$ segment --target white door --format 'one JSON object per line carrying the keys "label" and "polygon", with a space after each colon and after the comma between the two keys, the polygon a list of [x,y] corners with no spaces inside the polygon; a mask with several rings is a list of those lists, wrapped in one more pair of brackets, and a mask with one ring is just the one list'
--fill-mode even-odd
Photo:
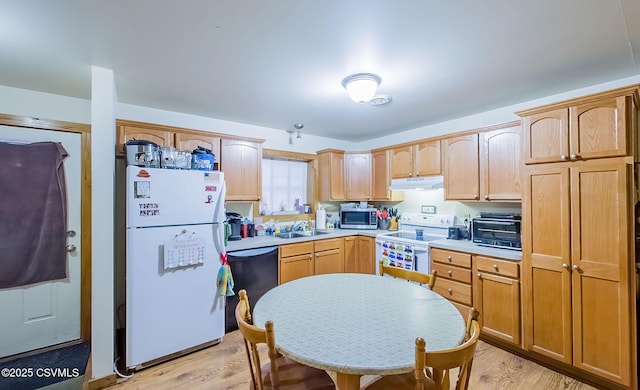
{"label": "white door", "polygon": [[68,279],[52,282],[36,284],[21,288],[0,289],[0,307],[2,311],[0,318],[0,358],[73,340],[80,339],[80,320],[81,230],[81,134],[19,128],[0,125],[0,141],[42,142],[47,141],[61,142],[69,155],[64,161],[65,173],[67,182],[68,216],[68,230],[76,233],[68,236],[67,244],[75,246],[75,250],[68,253]]}

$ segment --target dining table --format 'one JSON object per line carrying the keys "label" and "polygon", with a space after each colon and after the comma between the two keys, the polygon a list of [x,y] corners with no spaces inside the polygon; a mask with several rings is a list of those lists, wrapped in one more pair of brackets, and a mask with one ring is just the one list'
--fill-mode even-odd
{"label": "dining table", "polygon": [[279,285],[265,293],[255,304],[253,311],[253,321],[256,326],[261,327],[268,321],[273,321],[276,345],[277,350],[285,356],[302,364],[336,373],[336,387],[341,390],[359,389],[361,375],[390,375],[412,372],[415,364],[415,339],[421,336],[426,342],[426,351],[452,349],[464,340],[466,326],[461,314],[449,301],[430,289],[407,281],[386,276],[350,273],[338,273],[311,276],[298,279]]}

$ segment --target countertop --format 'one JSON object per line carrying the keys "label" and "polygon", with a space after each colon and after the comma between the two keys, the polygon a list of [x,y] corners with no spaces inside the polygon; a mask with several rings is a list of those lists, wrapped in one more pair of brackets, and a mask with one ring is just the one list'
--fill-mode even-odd
{"label": "countertop", "polygon": [[331,229],[326,231],[329,233],[306,237],[287,238],[285,239],[272,236],[259,236],[246,238],[234,241],[228,241],[226,248],[227,252],[265,247],[282,245],[301,242],[343,237],[356,235],[360,235],[372,237],[382,233],[388,232],[388,230],[369,230],[347,229]]}
{"label": "countertop", "polygon": [[521,261],[522,257],[522,252],[519,250],[497,248],[478,245],[469,240],[439,239],[441,240],[430,241],[429,246],[431,247],[464,252],[478,255],[482,255],[515,261]]}
{"label": "countertop", "polygon": [[[227,252],[251,249],[295,243],[350,236],[357,235],[361,235],[371,237],[375,237],[379,234],[390,232],[387,230],[369,230],[347,229],[330,229],[328,233],[314,236],[290,238],[285,239],[272,236],[260,236],[247,238],[235,241],[229,241],[226,248]],[[522,251],[482,246],[473,243],[469,240],[461,240],[439,239],[441,240],[429,241],[429,246],[436,248],[465,252],[479,255],[483,255],[515,261],[520,261],[522,257]]]}

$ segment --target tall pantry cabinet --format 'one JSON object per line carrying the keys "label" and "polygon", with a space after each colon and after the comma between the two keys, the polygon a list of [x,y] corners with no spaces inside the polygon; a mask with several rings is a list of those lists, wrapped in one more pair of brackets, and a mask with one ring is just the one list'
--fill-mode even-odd
{"label": "tall pantry cabinet", "polygon": [[637,155],[637,133],[638,85],[517,113],[523,117],[523,159],[525,163],[523,175],[523,241],[524,345],[526,349],[556,360],[609,381],[631,388],[637,388],[636,359],[636,341],[634,221],[634,205],[637,200],[633,174],[634,161]]}

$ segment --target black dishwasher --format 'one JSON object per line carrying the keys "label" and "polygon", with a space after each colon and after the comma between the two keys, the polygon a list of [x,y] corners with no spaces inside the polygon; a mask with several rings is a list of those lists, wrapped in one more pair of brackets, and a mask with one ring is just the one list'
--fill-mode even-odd
{"label": "black dishwasher", "polygon": [[234,289],[235,295],[227,297],[226,304],[225,329],[225,333],[238,329],[235,317],[235,308],[239,300],[238,296],[239,290],[246,289],[251,307],[253,307],[260,297],[278,284],[278,247],[268,247],[264,248],[228,252],[228,260],[234,280]]}

